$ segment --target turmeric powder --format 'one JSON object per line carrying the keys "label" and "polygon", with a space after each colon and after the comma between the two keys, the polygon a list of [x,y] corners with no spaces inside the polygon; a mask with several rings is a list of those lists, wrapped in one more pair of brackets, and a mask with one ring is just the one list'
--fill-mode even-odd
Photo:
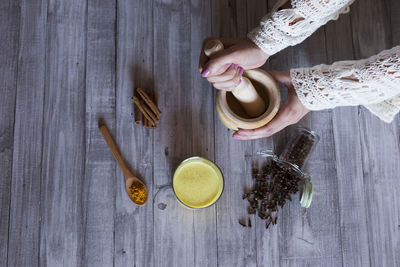
{"label": "turmeric powder", "polygon": [[129,192],[134,201],[141,204],[145,202],[147,197],[147,194],[146,189],[144,185],[138,182],[134,182],[129,188]]}

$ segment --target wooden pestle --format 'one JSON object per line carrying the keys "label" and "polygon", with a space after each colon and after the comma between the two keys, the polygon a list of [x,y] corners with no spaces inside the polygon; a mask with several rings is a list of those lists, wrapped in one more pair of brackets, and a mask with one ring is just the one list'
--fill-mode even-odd
{"label": "wooden pestle", "polygon": [[[232,91],[232,93],[239,102],[249,117],[254,118],[258,117],[264,113],[266,109],[266,106],[264,101],[260,96],[248,78],[244,77],[241,77],[241,83],[235,87]],[[206,43],[204,50],[205,55],[209,57],[218,52],[224,49],[222,42],[217,39],[212,39]]]}

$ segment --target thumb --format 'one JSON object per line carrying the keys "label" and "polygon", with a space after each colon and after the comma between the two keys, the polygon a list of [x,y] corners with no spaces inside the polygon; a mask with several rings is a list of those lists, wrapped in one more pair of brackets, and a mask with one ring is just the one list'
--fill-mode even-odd
{"label": "thumb", "polygon": [[228,67],[228,64],[234,63],[234,59],[230,50],[231,49],[227,49],[216,53],[217,54],[211,56],[211,57],[205,66],[205,70],[208,70],[208,74],[205,76],[209,77],[219,75],[225,72]]}

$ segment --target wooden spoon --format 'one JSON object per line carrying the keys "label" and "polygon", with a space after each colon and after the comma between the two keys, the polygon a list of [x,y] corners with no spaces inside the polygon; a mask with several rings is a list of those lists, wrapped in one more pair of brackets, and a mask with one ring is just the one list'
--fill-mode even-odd
{"label": "wooden spoon", "polygon": [[[114,157],[121,169],[124,175],[126,188],[126,191],[128,195],[132,202],[133,202],[137,205],[142,206],[146,204],[148,196],[147,189],[145,185],[140,179],[136,177],[130,172],[128,168],[124,162],[112,137],[105,124],[100,120],[99,121],[99,129],[103,136],[112,153]],[[143,186],[145,190],[145,198],[143,202],[140,202],[134,199],[130,193],[129,189],[133,184],[137,184],[139,186]]]}

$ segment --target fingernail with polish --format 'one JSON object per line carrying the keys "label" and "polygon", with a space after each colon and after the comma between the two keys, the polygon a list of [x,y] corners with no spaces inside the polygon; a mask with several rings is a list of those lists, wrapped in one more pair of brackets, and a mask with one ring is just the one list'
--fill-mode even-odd
{"label": "fingernail with polish", "polygon": [[238,85],[242,82],[242,78],[241,80],[240,78],[237,84]]}
{"label": "fingernail with polish", "polygon": [[201,73],[202,77],[207,77],[210,73],[211,72],[207,69],[206,69]]}
{"label": "fingernail with polish", "polygon": [[232,64],[233,63],[229,63],[227,64],[226,65],[227,70]]}
{"label": "fingernail with polish", "polygon": [[236,135],[233,135],[232,138],[236,140],[240,140],[240,136]]}
{"label": "fingernail with polish", "polygon": [[242,68],[240,68],[239,73],[240,76],[242,76],[244,72],[244,69]]}
{"label": "fingernail with polish", "polygon": [[234,67],[236,70],[238,68],[238,64],[235,64]]}

